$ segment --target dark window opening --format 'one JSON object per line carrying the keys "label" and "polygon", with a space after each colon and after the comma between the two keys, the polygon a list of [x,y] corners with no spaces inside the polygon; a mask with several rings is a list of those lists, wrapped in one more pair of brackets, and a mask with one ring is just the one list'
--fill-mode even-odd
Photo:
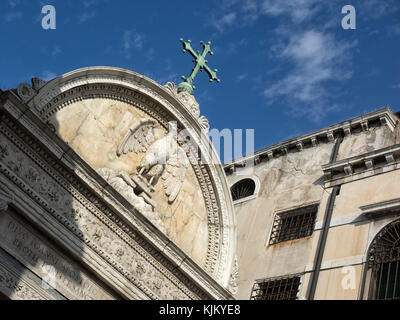
{"label": "dark window opening", "polygon": [[391,224],[383,229],[372,243],[368,259],[368,266],[371,271],[370,293],[369,298],[375,300],[400,300],[400,220]]}
{"label": "dark window opening", "polygon": [[271,234],[270,240],[269,244],[275,244],[281,242],[302,238],[309,236],[313,233],[316,217],[318,209],[318,205],[311,205],[308,206],[292,210],[277,214],[275,218]]}
{"label": "dark window opening", "polygon": [[234,184],[231,188],[231,192],[233,201],[234,201],[248,197],[254,195],[255,189],[255,182],[251,179],[244,179]]}
{"label": "dark window opening", "polygon": [[295,275],[293,276],[283,277],[271,279],[267,279],[260,281],[258,281],[254,284],[251,296],[251,300],[296,300],[299,289],[300,283],[300,276]]}

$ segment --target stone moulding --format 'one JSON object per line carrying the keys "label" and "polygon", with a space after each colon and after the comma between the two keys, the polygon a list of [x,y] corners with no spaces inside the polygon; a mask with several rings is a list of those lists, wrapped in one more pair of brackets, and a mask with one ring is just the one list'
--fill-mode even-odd
{"label": "stone moulding", "polygon": [[352,134],[355,128],[360,128],[365,131],[368,130],[372,122],[379,122],[381,126],[385,125],[389,127],[392,132],[397,124],[396,118],[391,110],[387,107],[353,119],[298,137],[294,138],[258,151],[250,156],[240,158],[224,165],[225,172],[228,174],[232,174],[235,170],[235,168],[244,166],[248,163],[254,163],[257,165],[262,160],[268,161],[278,156],[282,156],[290,152],[301,152],[308,147],[315,147],[320,143],[332,143],[339,134],[344,133],[345,136]]}
{"label": "stone moulding", "polygon": [[[74,101],[80,101],[87,91],[89,97],[95,97],[95,94],[111,98],[124,96],[127,103],[134,102],[146,112],[155,117],[162,125],[167,126],[168,120],[177,119],[181,126],[189,129],[194,137],[198,136],[199,145],[208,148],[211,142],[203,142],[202,129],[202,121],[198,121],[193,113],[165,88],[146,78],[132,72],[120,69],[101,67],[94,67],[75,71],[53,80],[42,87],[36,96],[28,102],[28,106],[22,105],[18,108],[6,101],[8,111],[18,118],[25,113],[28,108],[45,123],[49,116],[58,109]],[[234,222],[233,207],[230,201],[230,194],[221,165],[204,165],[200,164],[194,166],[194,170],[201,186],[208,210],[209,239],[207,259],[205,271],[224,287],[228,286],[235,250]],[[66,146],[55,146],[47,135],[42,135],[41,140],[54,151],[56,156],[63,159],[77,156]],[[167,254],[176,251],[177,247],[171,243],[166,244],[162,242],[162,248]],[[185,257],[177,264],[184,268],[189,268],[185,265],[191,260]],[[146,235],[150,238],[154,238],[153,229],[144,228]],[[213,163],[219,163],[214,148],[211,157],[215,158]],[[81,174],[88,175],[86,170],[73,169]],[[40,136],[40,130],[32,128],[36,136]],[[48,128],[44,132],[50,133],[52,129]],[[110,186],[103,186],[106,191]]]}
{"label": "stone moulding", "polygon": [[396,214],[400,211],[400,198],[390,200],[363,206],[359,207],[362,211],[362,215],[363,215],[368,218],[379,218],[385,215]]}
{"label": "stone moulding", "polygon": [[[54,300],[55,298],[37,285],[32,279],[29,275],[26,275],[27,271],[20,267],[7,261],[8,263],[4,261],[0,261],[0,286],[5,293],[13,300]],[[0,257],[4,259],[6,257],[1,257],[2,253],[0,251]]]}
{"label": "stone moulding", "polygon": [[325,177],[325,187],[330,187],[341,184],[364,178],[374,175],[398,169],[400,168],[400,144],[391,146],[338,161],[331,164],[322,165],[322,169]]}

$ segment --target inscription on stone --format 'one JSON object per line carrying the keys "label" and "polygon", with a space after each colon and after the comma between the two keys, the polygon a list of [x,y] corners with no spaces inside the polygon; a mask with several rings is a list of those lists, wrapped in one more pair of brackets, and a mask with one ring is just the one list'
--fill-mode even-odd
{"label": "inscription on stone", "polygon": [[0,246],[16,258],[28,268],[42,279],[50,277],[46,272],[48,266],[52,266],[54,271],[54,279],[55,289],[69,299],[90,300],[106,300],[115,299],[112,295],[107,292],[99,285],[82,271],[80,266],[52,248],[52,247],[29,230],[31,228],[23,225],[19,220],[7,212],[7,213],[0,216]]}

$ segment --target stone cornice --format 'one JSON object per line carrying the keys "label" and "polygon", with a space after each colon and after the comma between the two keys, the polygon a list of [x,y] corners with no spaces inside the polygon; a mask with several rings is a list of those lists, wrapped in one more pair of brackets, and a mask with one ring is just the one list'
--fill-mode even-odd
{"label": "stone cornice", "polygon": [[289,152],[300,152],[307,148],[315,147],[320,143],[326,143],[333,142],[339,134],[350,135],[355,130],[360,130],[367,131],[372,123],[380,123],[380,125],[386,125],[393,131],[398,121],[396,117],[390,109],[387,107],[349,120],[345,121],[323,129],[301,136],[276,144],[258,151],[251,155],[237,159],[224,165],[225,172],[228,174],[232,173],[236,167],[242,167],[246,166],[246,163],[253,163],[256,165],[262,161],[269,160],[276,157],[287,154]]}
{"label": "stone cornice", "polygon": [[323,165],[322,168],[325,178],[325,187],[330,187],[341,184],[368,177],[374,175],[398,169],[400,168],[400,144],[391,146],[345,159],[329,164]]}
{"label": "stone cornice", "polygon": [[361,211],[362,209],[362,214],[368,218],[373,218],[382,217],[383,215],[387,215],[396,213],[400,212],[400,198],[390,200],[363,206],[360,207]]}

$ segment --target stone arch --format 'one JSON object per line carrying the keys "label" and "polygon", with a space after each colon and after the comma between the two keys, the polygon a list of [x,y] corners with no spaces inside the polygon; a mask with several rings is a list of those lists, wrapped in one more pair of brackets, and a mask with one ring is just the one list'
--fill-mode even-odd
{"label": "stone arch", "polygon": [[368,248],[366,266],[366,279],[368,299],[396,299],[400,298],[400,219],[397,219],[385,225],[375,236]]}
{"label": "stone arch", "polygon": [[258,178],[253,176],[238,176],[232,182],[230,187],[232,199],[235,204],[250,200],[256,198],[260,188],[260,183]]}
{"label": "stone arch", "polygon": [[206,163],[199,162],[192,165],[203,194],[207,211],[208,229],[208,241],[202,245],[207,246],[207,255],[204,269],[223,286],[228,286],[236,245],[236,238],[234,232],[234,217],[229,188],[226,182],[221,163],[208,137],[204,135],[204,130],[209,128],[207,119],[199,115],[199,111],[195,104],[188,102],[189,97],[178,96],[175,85],[170,83],[165,86],[161,86],[152,80],[137,73],[122,69],[109,67],[92,67],[73,71],[50,81],[41,87],[37,94],[27,102],[32,111],[46,123],[51,115],[75,102],[98,97],[121,101],[135,106],[150,116],[158,120],[163,127],[167,127],[168,120],[177,120],[179,128],[188,130],[196,141],[202,153],[209,155]]}

